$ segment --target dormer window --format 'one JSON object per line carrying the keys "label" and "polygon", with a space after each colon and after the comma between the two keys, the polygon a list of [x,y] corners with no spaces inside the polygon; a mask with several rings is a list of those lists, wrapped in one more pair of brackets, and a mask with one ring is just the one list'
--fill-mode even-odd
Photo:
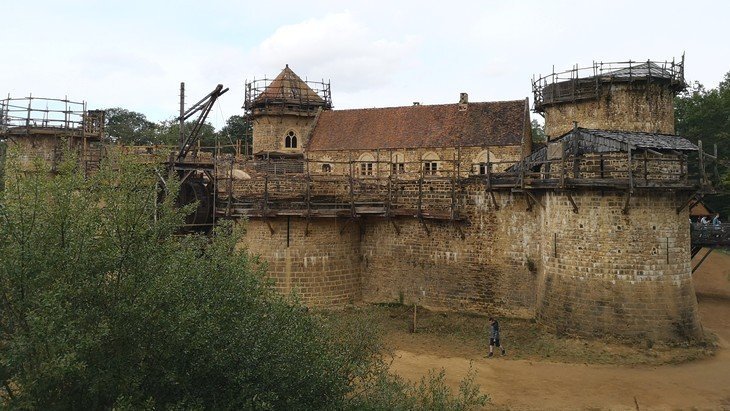
{"label": "dormer window", "polygon": [[285,148],[297,148],[297,138],[296,134],[293,130],[289,130],[285,138]]}

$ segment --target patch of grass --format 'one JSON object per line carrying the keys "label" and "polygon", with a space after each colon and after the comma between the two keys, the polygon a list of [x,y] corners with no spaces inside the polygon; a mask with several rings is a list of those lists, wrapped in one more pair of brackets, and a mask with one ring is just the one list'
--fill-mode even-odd
{"label": "patch of grass", "polygon": [[[658,343],[627,344],[614,338],[592,339],[558,336],[539,326],[533,319],[500,318],[502,342],[508,353],[508,358],[529,360],[595,364],[654,365],[686,362],[714,355],[717,345],[711,335],[706,341],[691,345],[687,344],[673,345]],[[475,314],[431,311],[418,307],[416,332],[412,334],[413,306],[383,305],[371,305],[335,313],[334,315],[368,315],[369,321],[382,330],[385,342],[392,349],[400,349],[417,353],[475,358],[485,355],[488,350],[488,321],[486,316]]]}

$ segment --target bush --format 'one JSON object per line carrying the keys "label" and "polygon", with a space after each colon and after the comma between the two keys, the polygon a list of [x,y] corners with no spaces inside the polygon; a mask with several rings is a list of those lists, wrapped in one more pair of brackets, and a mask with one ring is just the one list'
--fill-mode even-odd
{"label": "bush", "polygon": [[[238,245],[242,225],[223,224],[210,235],[175,235],[188,209],[175,209],[173,202],[177,188],[174,180],[169,183],[170,194],[160,203],[153,168],[122,157],[103,165],[98,173],[86,179],[76,168],[74,159],[69,154],[52,178],[39,162],[33,172],[7,172],[5,190],[0,192],[0,403],[7,408],[139,409],[162,408],[309,409],[377,408],[399,404],[396,408],[413,409],[418,403],[407,398],[433,392],[431,405],[446,404],[443,390],[411,386],[388,374],[377,332],[364,324],[328,322],[304,309],[300,304],[273,291],[253,257]],[[426,381],[422,387],[443,387],[441,378]],[[8,158],[8,169],[13,169],[14,158]]]}

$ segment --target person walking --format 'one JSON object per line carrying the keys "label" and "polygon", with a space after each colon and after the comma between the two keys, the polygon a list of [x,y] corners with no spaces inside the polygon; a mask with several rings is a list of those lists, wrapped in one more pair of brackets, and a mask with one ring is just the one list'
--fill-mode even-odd
{"label": "person walking", "polygon": [[501,345],[500,338],[500,327],[498,321],[491,316],[489,319],[491,334],[490,332],[489,350],[488,357],[493,357],[493,350],[495,346],[501,348],[501,356],[506,354],[505,348]]}

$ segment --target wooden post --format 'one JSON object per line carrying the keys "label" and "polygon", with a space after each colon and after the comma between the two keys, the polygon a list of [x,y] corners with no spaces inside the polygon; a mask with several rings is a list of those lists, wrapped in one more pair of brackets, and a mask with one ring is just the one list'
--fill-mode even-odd
{"label": "wooden post", "polygon": [[628,172],[629,192],[633,192],[633,173],[632,152],[632,146],[628,144]]}
{"label": "wooden post", "polygon": [[566,167],[566,161],[565,157],[566,153],[566,146],[565,141],[562,141],[561,144],[561,161],[560,182],[560,187],[563,188],[565,187]]}
{"label": "wooden post", "polygon": [[456,198],[455,194],[456,176],[457,167],[456,164],[456,155],[455,152],[452,156],[452,168],[451,191],[451,204],[450,217],[452,221],[455,216],[455,206]]}
{"label": "wooden post", "polygon": [[264,200],[263,209],[265,215],[268,211],[268,186],[269,176],[267,171],[264,177],[265,186],[264,189]]}
{"label": "wooden post", "polygon": [[354,195],[354,178],[353,169],[352,152],[349,152],[349,158],[350,174],[349,178],[350,192],[350,204],[351,218],[354,218],[355,214]]}
{"label": "wooden post", "polygon": [[413,306],[413,333],[416,333],[417,319],[417,300],[415,300]]}
{"label": "wooden post", "polygon": [[419,176],[418,187],[418,192],[417,213],[420,218],[422,214],[422,196],[423,174],[423,170],[420,177]]}
{"label": "wooden post", "polygon": [[487,188],[490,192],[492,188],[491,175],[491,174],[490,151],[488,149],[487,152],[487,161],[485,165],[485,169]]}
{"label": "wooden post", "polygon": [[718,151],[717,144],[714,144],[714,150],[713,152],[714,156],[714,160],[713,165],[715,177],[719,183],[720,178],[719,173],[717,166],[719,160],[718,155]]}
{"label": "wooden post", "polygon": [[699,139],[698,144],[699,163],[700,173],[700,182],[703,186],[706,182],[706,179],[704,163],[702,141],[700,140]]}

